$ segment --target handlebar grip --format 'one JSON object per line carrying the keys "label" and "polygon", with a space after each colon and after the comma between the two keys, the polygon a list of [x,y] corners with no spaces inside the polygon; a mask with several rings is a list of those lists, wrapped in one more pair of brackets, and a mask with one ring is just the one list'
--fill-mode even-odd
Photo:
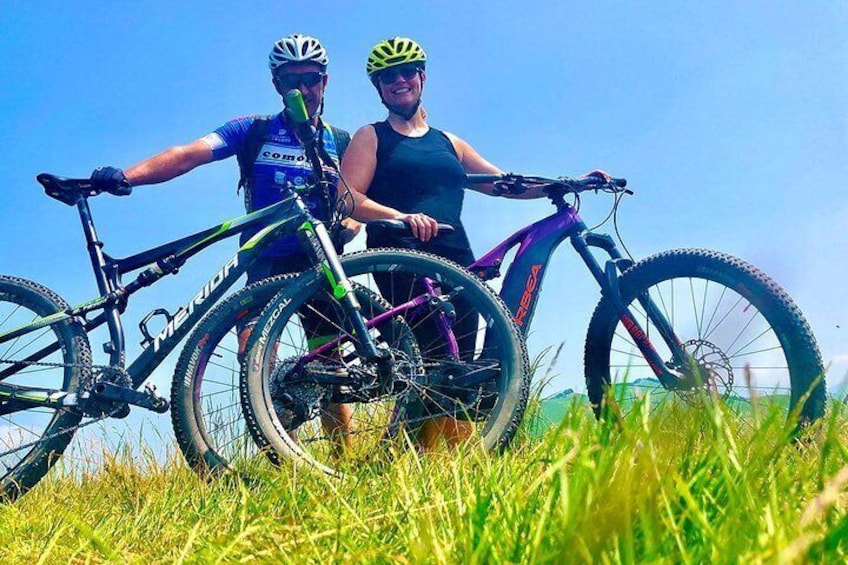
{"label": "handlebar grip", "polygon": [[466,174],[466,180],[467,184],[490,183],[498,181],[503,180],[504,175],[496,174]]}
{"label": "handlebar grip", "polygon": [[300,125],[309,122],[309,117],[301,92],[297,89],[292,89],[283,96],[284,104],[287,114],[294,124]]}
{"label": "handlebar grip", "polygon": [[[411,237],[412,233],[409,225],[401,220],[387,219],[373,220],[366,223],[366,233],[373,234],[380,232],[392,233],[398,237]],[[440,234],[456,232],[456,228],[452,225],[439,222],[438,229]]]}
{"label": "handlebar grip", "polygon": [[624,188],[627,184],[627,180],[623,178],[610,178],[609,183],[605,183],[601,177],[591,175],[583,178],[573,179],[572,178],[571,183],[582,188],[587,188],[589,189],[597,187],[599,188],[607,184],[611,184],[619,188]]}

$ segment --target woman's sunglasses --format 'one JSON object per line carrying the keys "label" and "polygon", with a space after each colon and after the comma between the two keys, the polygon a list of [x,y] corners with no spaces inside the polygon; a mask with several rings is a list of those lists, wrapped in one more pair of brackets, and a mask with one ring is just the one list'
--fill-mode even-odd
{"label": "woman's sunglasses", "polygon": [[301,84],[308,88],[313,87],[323,80],[325,73],[319,72],[307,72],[305,73],[281,73],[275,76],[278,83],[283,90],[289,90],[298,88]]}
{"label": "woman's sunglasses", "polygon": [[380,71],[375,76],[376,80],[380,82],[383,85],[389,85],[395,82],[400,76],[405,80],[409,80],[416,76],[421,69],[415,64],[408,64]]}

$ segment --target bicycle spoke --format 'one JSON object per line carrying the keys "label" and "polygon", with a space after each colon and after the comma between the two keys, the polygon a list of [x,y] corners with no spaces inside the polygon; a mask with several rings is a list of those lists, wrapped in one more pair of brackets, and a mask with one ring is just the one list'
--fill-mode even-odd
{"label": "bicycle spoke", "polygon": [[729,350],[733,348],[737,342],[742,336],[747,329],[756,317],[757,312],[755,309],[755,314],[751,316],[747,323],[742,327],[734,340],[724,349]]}
{"label": "bicycle spoke", "polygon": [[697,333],[697,337],[700,338],[702,337],[700,320],[699,319],[696,302],[693,279],[690,277],[688,280],[691,294],[693,311]]}
{"label": "bicycle spoke", "polygon": [[[770,347],[763,349],[747,352],[744,353],[744,355],[750,356],[762,353],[766,353],[774,351],[782,351],[782,345],[775,345],[777,346]],[[742,356],[741,352],[734,355],[727,356],[732,359]]]}
{"label": "bicycle spoke", "polygon": [[207,399],[224,394],[232,394],[238,388],[233,386],[232,386],[227,389],[209,393],[205,393],[200,395],[200,399],[203,400]]}
{"label": "bicycle spoke", "polygon": [[[728,353],[728,357],[733,358],[743,354],[746,348],[754,343],[767,334],[774,333],[770,326],[767,325],[765,330],[739,348],[739,349],[732,353]],[[747,355],[751,355],[748,352]]]}
{"label": "bicycle spoke", "polygon": [[725,320],[733,313],[736,308],[745,298],[740,295],[736,302],[732,305],[711,331],[707,334],[703,336],[703,339],[709,339],[711,335],[715,332],[718,327],[722,325]]}
{"label": "bicycle spoke", "polygon": [[727,287],[722,286],[722,291],[716,304],[715,308],[713,310],[705,329],[705,339],[710,335],[712,323],[719,310],[722,303],[727,292]]}
{"label": "bicycle spoke", "polygon": [[[31,340],[14,351],[10,351],[11,349],[23,336],[14,339],[11,343],[9,348],[2,358],[15,358],[20,352],[25,350],[41,338],[50,333],[52,333],[52,330],[49,326],[41,329],[41,333],[37,333]],[[27,335],[31,334],[24,334]]]}

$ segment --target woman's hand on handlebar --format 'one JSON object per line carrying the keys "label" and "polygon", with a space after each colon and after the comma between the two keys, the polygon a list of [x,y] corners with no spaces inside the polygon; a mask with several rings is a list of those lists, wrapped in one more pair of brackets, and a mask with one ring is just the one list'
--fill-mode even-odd
{"label": "woman's hand on handlebar", "polygon": [[392,219],[400,220],[409,225],[413,235],[417,238],[424,242],[428,241],[433,237],[437,236],[439,230],[437,221],[426,214],[420,213],[416,213],[408,214],[402,213]]}
{"label": "woman's hand on handlebar", "polygon": [[596,178],[600,180],[604,183],[609,183],[611,180],[611,176],[606,172],[600,169],[596,169],[589,172],[578,178],[584,179],[589,178]]}

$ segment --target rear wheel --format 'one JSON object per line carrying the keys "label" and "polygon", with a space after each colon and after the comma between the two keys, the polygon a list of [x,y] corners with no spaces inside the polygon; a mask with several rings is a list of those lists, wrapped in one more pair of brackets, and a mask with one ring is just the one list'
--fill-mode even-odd
{"label": "rear wheel", "polygon": [[[80,415],[66,410],[32,406],[0,396],[0,499],[15,499],[36,484],[65,451],[81,419]],[[91,353],[87,338],[82,328],[76,322],[64,321],[0,343],[0,381],[4,384],[36,387],[69,392],[78,390],[79,384],[91,374]],[[69,304],[47,288],[27,280],[0,275],[0,335],[11,330],[28,324],[40,317],[48,316],[67,309]]]}
{"label": "rear wheel", "polygon": [[[784,290],[762,272],[740,259],[712,251],[695,249],[669,251],[645,259],[626,271],[619,280],[621,297],[663,359],[669,364],[673,363],[671,352],[637,298],[648,295],[670,325],[699,372],[703,390],[724,399],[727,405],[743,415],[749,411],[753,400],[776,404],[789,413],[796,413],[802,423],[810,423],[823,415],[826,401],[823,364],[815,339],[801,312]],[[653,402],[671,394],[686,400],[691,398],[694,391],[666,391],[658,381],[623,324],[611,302],[603,298],[596,309],[590,324],[585,344],[585,364],[588,395],[596,413],[600,415],[605,395],[610,392],[625,411],[638,398],[649,392]],[[682,372],[687,372],[687,367],[677,367]]]}

